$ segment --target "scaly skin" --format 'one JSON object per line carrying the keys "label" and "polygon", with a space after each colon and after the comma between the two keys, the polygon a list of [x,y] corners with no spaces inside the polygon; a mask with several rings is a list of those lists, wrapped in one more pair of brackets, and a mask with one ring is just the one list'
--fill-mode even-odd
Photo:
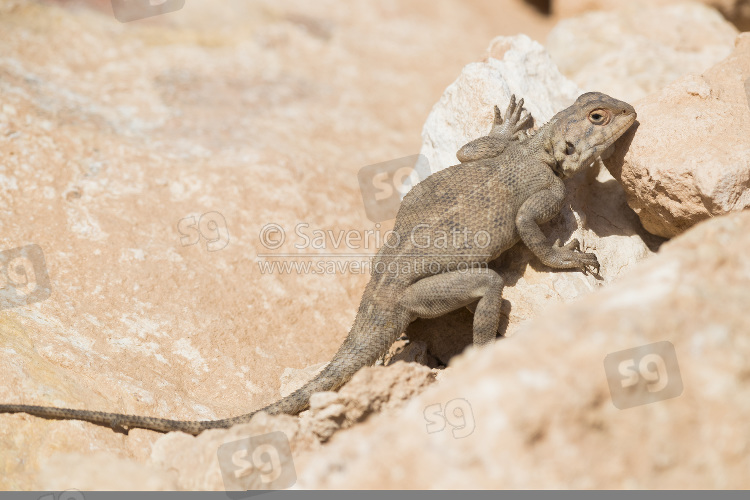
{"label": "scaly skin", "polygon": [[[559,269],[598,270],[599,264],[594,253],[580,253],[577,239],[564,246],[548,243],[539,226],[559,213],[565,194],[564,179],[589,166],[633,124],[637,115],[631,105],[599,93],[588,93],[579,97],[575,104],[559,113],[532,137],[526,135],[530,117],[521,120],[522,100],[517,107],[513,98],[504,125],[496,111],[496,122],[490,135],[471,142],[459,152],[465,162],[435,173],[414,187],[404,199],[397,216],[393,234],[373,259],[373,275],[364,292],[352,329],[328,366],[316,377],[294,393],[260,410],[272,414],[295,414],[307,408],[312,392],[337,390],[362,367],[372,364],[384,354],[413,319],[437,317],[477,301],[473,326],[474,344],[483,345],[494,341],[499,323],[503,279],[485,265],[520,240],[547,266]],[[194,434],[213,428],[226,428],[249,421],[256,412],[216,421],[181,421],[92,411],[21,405],[0,405],[0,412],[21,412],[45,418],[82,420],[119,429],[142,428],[163,432],[178,431]]]}

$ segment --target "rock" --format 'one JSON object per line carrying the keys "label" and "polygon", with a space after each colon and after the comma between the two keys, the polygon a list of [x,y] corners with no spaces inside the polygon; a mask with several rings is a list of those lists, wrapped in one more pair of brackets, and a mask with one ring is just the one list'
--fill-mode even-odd
{"label": "rock", "polygon": [[[505,279],[506,287],[503,292],[505,321],[500,330],[508,337],[525,321],[537,315],[554,303],[570,301],[618,278],[629,266],[651,254],[660,241],[643,230],[634,212],[628,208],[623,190],[598,162],[592,170],[566,181],[568,192],[561,214],[550,223],[546,231],[550,240],[578,238],[585,249],[596,253],[602,266],[600,279],[577,272],[554,272],[544,266],[522,245],[517,245],[497,262],[495,268]],[[514,37],[498,37],[491,42],[486,61],[467,65],[455,82],[448,87],[429,115],[424,128],[421,154],[427,159],[433,172],[458,163],[455,154],[463,144],[488,133],[493,119],[493,107],[496,103],[504,110],[512,92],[525,99],[525,106],[540,125],[552,117],[554,113],[570,105],[581,92],[574,84],[562,76],[543,47],[522,35]],[[471,326],[472,314],[462,310],[434,320],[417,320],[407,331],[410,339],[426,341],[431,351],[443,364],[472,342]]]}
{"label": "rock", "polygon": [[[0,403],[41,404],[182,419],[214,419],[244,414],[279,399],[281,377],[288,368],[313,367],[332,358],[351,325],[369,273],[341,268],[319,273],[303,270],[262,272],[262,255],[272,253],[258,236],[266,224],[277,223],[287,232],[287,243],[277,252],[302,253],[297,265],[318,261],[322,253],[362,253],[361,262],[377,249],[356,247],[296,248],[295,228],[300,222],[337,235],[378,230],[365,216],[356,173],[364,166],[417,152],[424,117],[448,83],[498,29],[530,31],[542,40],[552,23],[523,5],[514,11],[515,0],[475,3],[449,0],[436,9],[429,0],[379,6],[368,0],[308,2],[304,0],[213,3],[187,1],[180,11],[126,24],[114,19],[111,1],[51,2],[0,0],[0,254],[36,243],[45,259],[32,262],[52,286],[47,299],[2,310],[0,325]],[[124,435],[94,424],[0,414],[0,490],[42,490],[43,461],[56,454],[84,456],[98,451],[146,465],[155,441],[176,437],[135,429]],[[198,466],[216,456],[216,449],[197,450],[173,459]],[[186,467],[182,487],[222,485]],[[68,461],[71,474],[98,466],[98,457]],[[32,275],[14,272],[20,283]],[[80,6],[97,3],[99,12]],[[112,477],[112,489],[125,480]]]}
{"label": "rock", "polygon": [[[283,415],[271,417],[265,414],[259,414],[249,423],[235,426],[227,430],[209,430],[195,437],[182,433],[170,433],[161,437],[154,443],[152,452],[147,463],[154,475],[170,470],[179,490],[200,490],[219,491],[227,489],[226,475],[232,473],[230,465],[264,466],[255,457],[244,454],[239,457],[231,457],[229,463],[219,457],[221,446],[231,446],[249,438],[272,436],[282,467],[294,466],[292,457],[301,450],[314,447],[316,442],[310,435],[301,433],[299,419],[293,416]],[[249,476],[250,482],[243,485],[248,489],[264,489],[261,481],[251,482],[258,479],[257,474]],[[292,454],[283,453],[283,447],[288,447]]]}
{"label": "rock", "polygon": [[629,204],[638,214],[645,228],[652,233],[665,237],[674,237],[703,219],[750,207],[750,96],[747,91],[750,74],[750,33],[737,36],[735,49],[730,56],[701,75],[689,75],[636,103],[639,124],[636,130],[629,132],[617,146],[617,153],[606,161],[607,167],[625,188]]}
{"label": "rock", "polygon": [[[299,477],[299,488],[415,488],[448,489],[516,488],[745,489],[750,487],[747,471],[750,466],[750,388],[747,384],[747,360],[750,355],[750,316],[746,315],[750,266],[745,249],[750,246],[750,212],[741,212],[708,220],[662,246],[659,254],[632,267],[628,275],[601,291],[564,306],[553,307],[525,326],[516,336],[483,349],[469,349],[452,363],[453,374],[414,399],[397,416],[377,417],[338,436]],[[620,410],[614,405],[632,376],[639,382],[627,388],[645,402],[655,394],[671,398]],[[625,350],[624,366],[615,366],[615,375],[608,381],[605,360]],[[633,355],[631,349],[646,346],[651,358]]]}
{"label": "rock", "polygon": [[[296,477],[296,457],[318,451],[321,443],[325,442],[337,432],[364,421],[373,414],[393,414],[415,396],[434,383],[435,375],[429,368],[415,363],[398,362],[388,367],[369,367],[360,371],[338,392],[317,392],[311,400],[311,410],[299,418],[286,415],[270,416],[261,412],[248,423],[235,426],[227,430],[220,429],[207,431],[195,436],[177,432],[169,433],[155,440],[150,456],[145,462],[102,454],[92,458],[81,454],[58,454],[44,464],[39,479],[45,488],[57,490],[73,485],[82,490],[122,490],[133,489],[131,481],[137,481],[137,489],[150,490],[222,490],[230,486],[227,482],[228,466],[219,450],[224,446],[232,446],[250,438],[265,438],[274,435],[273,445],[281,449],[288,445],[290,453],[284,466],[293,468]],[[264,483],[244,483],[247,488],[264,489]],[[232,456],[232,464],[243,463],[244,458]]]}
{"label": "rock", "polygon": [[686,74],[703,72],[729,55],[738,31],[715,10],[698,3],[689,3],[665,6],[632,2],[617,2],[619,9],[605,12],[589,12],[574,18],[561,20],[548,36],[547,46],[551,56],[562,72],[586,91],[600,91],[631,103],[658,90]]}
{"label": "rock", "polygon": [[280,392],[281,397],[285,397],[300,388],[306,383],[312,379],[317,375],[328,365],[328,360],[302,369],[286,368],[280,379],[281,384],[279,392]]}
{"label": "rock", "polygon": [[[117,491],[170,491],[179,489],[175,471],[157,470],[147,465],[106,453],[100,452],[93,454],[58,453],[43,464],[40,489],[50,491],[63,491],[69,489],[70,485],[76,485],[76,490],[95,491],[100,490]],[[69,496],[61,495],[60,500],[82,499],[86,496],[78,496],[73,493]]]}
{"label": "rock", "polygon": [[321,442],[325,442],[337,431],[351,427],[355,424],[363,421],[374,414],[393,413],[394,409],[402,407],[409,399],[422,392],[435,381],[435,373],[423,365],[401,361],[387,367],[377,366],[363,368],[346,384],[337,392],[320,392],[312,395],[309,416],[303,419],[303,427],[310,430]]}
{"label": "rock", "polygon": [[429,353],[427,343],[420,341],[412,342],[410,341],[397,350],[390,359],[386,359],[386,366],[389,366],[394,363],[399,361],[412,362],[433,367],[437,366],[437,360],[432,357]]}
{"label": "rock", "polygon": [[[552,12],[561,17],[570,17],[594,10],[617,10],[622,9],[624,3],[620,0],[553,0],[551,8]],[[702,0],[702,4],[718,9],[726,19],[734,24],[741,31],[750,31],[750,0]],[[663,6],[675,4],[687,4],[686,0],[628,0],[627,5],[631,8],[646,8],[654,6]]]}

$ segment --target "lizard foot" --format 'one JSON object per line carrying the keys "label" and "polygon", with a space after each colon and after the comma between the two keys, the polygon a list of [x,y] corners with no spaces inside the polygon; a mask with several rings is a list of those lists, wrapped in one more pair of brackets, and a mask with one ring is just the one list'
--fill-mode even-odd
{"label": "lizard foot", "polygon": [[558,238],[554,245],[556,265],[553,267],[566,268],[578,268],[585,274],[591,273],[599,275],[600,265],[596,256],[594,253],[580,252],[580,244],[579,240],[575,238],[563,246]]}
{"label": "lizard foot", "polygon": [[515,95],[511,95],[509,103],[505,113],[505,119],[503,120],[499,107],[495,105],[495,121],[490,135],[499,135],[507,137],[512,140],[521,140],[527,135],[525,131],[533,126],[534,120],[531,114],[527,112],[526,117],[520,118],[525,110],[523,98],[516,102]]}

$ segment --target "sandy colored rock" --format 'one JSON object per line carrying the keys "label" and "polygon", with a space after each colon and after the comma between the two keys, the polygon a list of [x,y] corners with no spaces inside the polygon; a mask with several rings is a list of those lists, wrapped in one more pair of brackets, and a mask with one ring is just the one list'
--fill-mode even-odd
{"label": "sandy colored rock", "polygon": [[280,380],[281,384],[279,391],[282,397],[285,397],[298,389],[322,371],[329,363],[326,361],[307,367],[301,369],[287,368],[282,375]]}
{"label": "sandy colored rock", "polygon": [[[337,435],[301,475],[298,486],[308,488],[462,488],[706,488],[749,488],[750,389],[746,383],[750,320],[746,312],[750,265],[745,250],[750,244],[750,212],[741,212],[708,220],[662,246],[658,255],[634,266],[628,275],[600,292],[552,309],[525,326],[517,335],[482,350],[471,348],[452,362],[453,374],[406,405],[401,415],[385,418],[375,417],[363,425]],[[615,406],[603,363],[609,354],[666,341],[673,345],[682,388],[676,397],[621,410]],[[635,358],[639,382],[632,389],[645,398],[650,394],[648,381],[667,384],[657,390],[678,389],[678,371],[660,371],[653,378],[655,364],[642,364]],[[462,409],[444,423],[436,410]],[[611,380],[612,387],[624,387],[625,375]]]}
{"label": "sandy colored rock", "polygon": [[[474,60],[494,35],[520,29],[543,40],[551,22],[516,0],[451,0],[437,8],[428,0],[400,3],[287,1],[231,2],[225,6],[189,1],[178,12],[125,24],[113,19],[110,1],[64,2],[75,6],[63,10],[60,2],[0,0],[0,251],[36,244],[42,249],[53,293],[44,301],[3,310],[0,322],[0,401],[51,405],[184,419],[211,419],[243,414],[280,398],[281,378],[287,368],[300,369],[329,361],[348,331],[368,277],[367,272],[261,272],[259,253],[272,253],[258,237],[265,224],[277,223],[287,231],[287,243],[276,252],[361,252],[365,262],[376,248],[296,248],[295,225],[306,222],[313,229],[360,232],[376,229],[365,217],[356,173],[364,166],[417,152],[419,133],[429,109],[467,61]],[[42,460],[59,454],[103,452],[144,464],[160,434],[136,429],[125,436],[103,427],[75,421],[49,421],[24,415],[0,415],[0,489],[39,489]],[[199,477],[187,485],[210,485]],[[98,4],[96,12],[80,4]]]}
{"label": "sandy colored rock", "polygon": [[323,442],[327,441],[336,431],[348,428],[375,414],[387,413],[392,414],[394,409],[403,406],[409,399],[422,392],[435,381],[435,373],[425,366],[401,361],[387,367],[378,366],[362,368],[339,392],[320,392],[312,395],[309,413],[303,419],[303,427]]}
{"label": "sandy colored rock", "polygon": [[[227,489],[224,476],[226,464],[219,464],[219,447],[257,436],[266,436],[272,433],[281,433],[281,439],[286,442],[292,452],[286,465],[293,465],[293,456],[302,449],[306,449],[315,445],[314,440],[301,433],[299,421],[296,417],[285,415],[271,417],[265,414],[259,414],[249,423],[236,426],[228,430],[209,430],[196,437],[181,433],[170,433],[161,437],[154,443],[152,453],[147,463],[155,477],[168,470],[175,477],[178,490],[200,490],[219,491]],[[244,485],[249,489],[263,489],[262,480]],[[236,462],[243,463],[244,459]]]}
{"label": "sandy colored rock", "polygon": [[[636,8],[647,8],[653,6],[659,6],[692,3],[685,0],[629,0],[625,2],[618,0],[552,0],[551,9],[553,13],[561,17],[570,17],[594,10],[620,10],[625,3]],[[702,0],[701,3],[719,10],[725,18],[737,26],[740,31],[750,31],[750,0]]]}
{"label": "sandy colored rock", "polygon": [[[629,266],[651,254],[660,241],[643,230],[634,212],[628,208],[624,191],[598,162],[593,168],[566,181],[567,194],[561,213],[544,228],[550,242],[559,238],[563,242],[577,237],[585,250],[595,252],[602,266],[600,277],[574,272],[554,271],[545,267],[522,245],[516,246],[499,259],[494,268],[504,278],[502,334],[512,335],[522,323],[537,315],[553,304],[568,301],[589,293],[621,276]],[[446,90],[429,115],[423,131],[423,146],[421,152],[434,172],[459,162],[454,154],[465,143],[489,132],[493,117],[493,107],[496,103],[504,110],[512,92],[525,99],[525,106],[540,126],[557,112],[571,104],[582,91],[560,74],[543,46],[522,35],[514,37],[498,37],[490,43],[487,60],[467,65],[456,80]],[[472,342],[471,325],[473,316],[464,309],[434,320],[418,320],[406,331],[411,339],[427,341],[431,352],[444,363]]]}
{"label": "sandy colored rock", "polygon": [[728,56],[738,31],[715,10],[700,3],[687,3],[667,6],[634,2],[617,2],[618,10],[591,12],[559,22],[549,34],[546,45],[551,56],[562,72],[586,91],[600,91],[631,103],[662,88],[687,74],[701,73]]}
{"label": "sandy colored rock", "polygon": [[[414,363],[399,362],[389,367],[369,367],[362,370],[338,392],[323,392],[314,394],[309,411],[304,412],[300,418],[286,415],[272,416],[262,413],[254,417],[251,422],[225,430],[210,430],[195,436],[177,432],[165,434],[154,441],[151,453],[145,461],[121,458],[103,453],[93,457],[81,454],[57,453],[40,468],[39,480],[46,489],[59,490],[74,485],[79,490],[224,490],[230,484],[226,482],[227,465],[220,456],[220,447],[252,438],[280,434],[281,444],[287,443],[290,453],[282,465],[297,470],[296,461],[301,455],[305,460],[321,449],[321,445],[337,432],[364,421],[375,414],[395,414],[409,399],[422,392],[435,381],[435,373],[427,367]],[[247,489],[264,489],[263,480],[243,484]],[[239,464],[245,463],[247,456],[232,460]]]}
{"label": "sandy colored rock", "polygon": [[652,233],[665,237],[672,237],[686,230],[701,220],[750,207],[750,95],[747,91],[747,82],[750,77],[750,33],[737,36],[735,49],[730,56],[701,75],[687,76],[635,104],[639,120],[637,130],[628,132],[618,144],[618,153],[606,162],[609,169],[625,188],[629,204],[638,214],[645,228]]}
{"label": "sandy colored rock", "polygon": [[[40,488],[49,491],[64,491],[75,485],[77,490],[92,491],[98,490],[119,491],[172,491],[178,489],[175,471],[157,470],[147,465],[124,459],[106,453],[90,454],[80,454],[60,453],[44,463]],[[69,496],[69,500],[85,499],[85,495],[81,497]],[[61,499],[67,498],[63,495]]]}

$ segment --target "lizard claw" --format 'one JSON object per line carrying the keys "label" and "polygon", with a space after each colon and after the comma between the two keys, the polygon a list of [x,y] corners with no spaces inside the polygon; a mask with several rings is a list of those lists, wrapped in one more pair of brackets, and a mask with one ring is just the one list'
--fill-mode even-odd
{"label": "lizard claw", "polygon": [[558,238],[553,246],[559,254],[560,258],[560,268],[578,268],[585,274],[598,275],[600,270],[600,264],[595,254],[587,252],[581,252],[579,240],[575,238],[563,246]]}
{"label": "lizard claw", "polygon": [[[523,98],[516,102],[516,96],[512,94],[503,120],[499,107],[495,106],[495,119],[490,135],[498,135],[507,137],[510,140],[521,140],[526,134],[526,130],[532,127],[534,122],[533,118],[523,106],[525,102]],[[524,112],[528,113],[522,118]]]}

